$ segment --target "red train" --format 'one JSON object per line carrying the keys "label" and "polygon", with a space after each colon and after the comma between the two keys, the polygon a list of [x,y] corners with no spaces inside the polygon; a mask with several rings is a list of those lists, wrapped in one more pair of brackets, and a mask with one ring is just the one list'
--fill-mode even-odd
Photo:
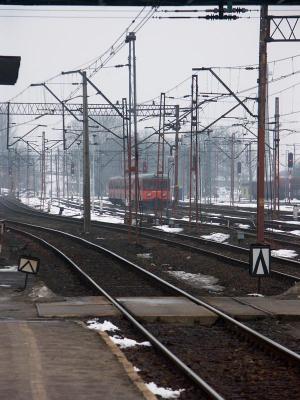
{"label": "red train", "polygon": [[[159,177],[154,174],[148,173],[146,174],[139,174],[139,200],[140,204],[149,208],[153,208],[157,205],[165,207],[170,199],[170,184],[168,176]],[[109,199],[112,203],[117,204],[125,204],[125,181],[124,177],[111,177],[108,183],[108,189]],[[134,195],[135,179],[132,175],[132,188],[131,192],[132,196],[132,202],[134,202]],[[128,179],[126,180],[127,194],[128,199]]]}

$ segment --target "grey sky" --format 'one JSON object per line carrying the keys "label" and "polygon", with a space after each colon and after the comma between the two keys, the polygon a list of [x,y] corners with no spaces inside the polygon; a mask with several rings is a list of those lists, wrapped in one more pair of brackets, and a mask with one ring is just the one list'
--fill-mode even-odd
{"label": "grey sky", "polygon": [[[0,7],[0,55],[20,55],[22,59],[18,83],[13,87],[1,87],[0,101],[6,101],[19,93],[31,83],[42,82],[64,70],[72,69],[98,56],[111,45],[116,38],[130,23],[130,19],[136,15],[139,9],[135,8],[112,9],[88,8],[82,8],[82,12],[72,9],[51,7],[52,11],[45,12],[35,7],[31,7],[24,11],[24,7]],[[227,66],[257,64],[258,58],[259,12],[251,12],[251,19],[242,19],[237,21],[167,20],[152,19],[138,32],[136,45],[137,57],[138,102],[154,98],[191,75],[192,67],[213,66]],[[127,69],[106,68],[101,71],[92,79],[109,97],[113,102],[127,96]],[[256,85],[257,71],[223,70],[216,70],[233,89],[239,90]],[[300,54],[300,44],[277,43],[268,45],[269,60],[278,59]],[[300,110],[298,91],[300,86],[296,87],[280,94],[282,113],[288,113]],[[300,70],[300,57],[295,59],[270,65],[271,79]],[[34,88],[26,91],[14,101],[40,101],[44,98],[49,101],[54,100],[44,95],[41,90]],[[300,77],[296,75],[276,83],[270,84],[270,94],[299,82]],[[221,90],[206,73],[200,73],[199,78],[199,90]],[[70,82],[70,78],[59,77],[51,83],[61,83],[51,87],[60,97],[68,94],[69,86],[60,84]],[[218,106],[214,104],[200,115],[204,124],[224,109],[225,105]],[[285,123],[284,128],[300,130],[299,114],[291,114],[282,118]],[[127,45],[107,65],[127,63]],[[190,81],[170,93],[173,97],[189,94]],[[300,136],[296,134],[283,139],[288,142],[300,142]],[[270,100],[270,115],[273,114],[274,95]],[[185,99],[179,104],[189,104]],[[99,100],[92,96],[91,102]],[[255,90],[248,92],[255,96]],[[245,114],[240,110],[239,115]]]}

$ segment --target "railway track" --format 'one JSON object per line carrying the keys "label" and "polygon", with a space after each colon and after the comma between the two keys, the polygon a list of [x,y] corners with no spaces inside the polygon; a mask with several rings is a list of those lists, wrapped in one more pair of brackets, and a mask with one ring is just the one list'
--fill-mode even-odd
{"label": "railway track", "polygon": [[[183,226],[186,230],[193,231],[198,226],[203,226],[216,225],[231,232],[243,231],[246,237],[252,238],[256,238],[255,222],[256,212],[251,211],[252,218],[245,216],[248,212],[228,208],[215,210],[211,212],[211,207],[209,207],[202,215],[201,221],[197,224],[194,222],[195,216],[192,217],[192,221],[191,224],[186,216],[187,211],[182,212],[180,208],[176,210],[176,214],[171,218],[163,217],[161,220],[162,224],[168,224],[170,220]],[[297,228],[297,224],[289,224],[284,221],[275,222],[271,221],[266,221],[266,225],[268,228],[265,232],[267,240],[273,241],[271,242],[279,245],[300,246],[299,240],[297,236],[289,233],[288,232]],[[120,206],[105,206],[101,208],[95,204],[94,210],[100,213],[104,212],[113,216],[124,218],[125,210]],[[83,209],[76,202],[68,200],[63,200],[59,199],[60,204],[78,210]],[[150,218],[152,224],[156,221],[152,213],[143,213],[141,215],[144,220],[143,225],[147,225],[145,218]],[[278,233],[278,230],[286,229],[286,232],[282,231]]]}
{"label": "railway track", "polygon": [[[24,235],[49,248],[61,257],[87,282],[102,295],[106,297],[139,332],[157,349],[183,372],[205,394],[205,398],[220,399],[227,398],[248,399],[259,398],[258,394],[264,394],[262,398],[275,398],[266,393],[272,393],[276,389],[276,398],[282,398],[286,396],[290,399],[296,399],[299,394],[299,379],[300,355],[260,334],[254,330],[237,321],[216,308],[184,291],[115,253],[80,237],[62,231],[29,224],[8,222],[7,227],[17,234]],[[134,290],[136,296],[148,294],[159,295],[176,295],[187,298],[194,303],[206,308],[218,316],[218,323],[211,327],[201,327],[165,326],[157,323],[143,325],[118,301],[118,297],[123,295],[123,289],[128,286],[127,290]],[[207,375],[217,365],[222,369],[230,368],[231,374],[230,379],[224,378],[220,381],[217,373],[215,377]],[[255,382],[252,375],[255,371],[260,376],[264,376],[268,383],[259,379]],[[244,371],[251,371],[241,382],[239,378]],[[109,274],[104,273],[103,265],[107,265],[109,260]],[[182,344],[184,336],[187,340],[184,347]],[[99,264],[99,256],[104,257],[103,261]],[[168,342],[172,350],[163,344]],[[23,226],[21,231],[16,225]],[[97,259],[98,268],[94,267]],[[117,275],[119,280],[114,280]]]}
{"label": "railway track", "polygon": [[[152,228],[144,227],[140,229],[140,235],[146,238],[161,241],[174,247],[177,247],[212,257],[227,264],[234,265],[240,268],[248,269],[249,250],[242,247],[226,243],[217,243],[211,240],[204,239],[200,237],[181,233],[174,233],[170,234],[162,232]],[[277,278],[286,280],[293,284],[300,281],[300,262],[280,257],[272,257],[273,264],[272,271],[272,276]],[[128,230],[128,226],[121,224],[112,224],[100,222],[93,222],[94,226],[104,227],[109,230],[121,232],[126,234]],[[74,223],[79,223],[79,221],[69,217],[54,216],[34,210],[37,215],[42,217],[61,221],[65,219]],[[27,215],[32,215],[33,210],[21,204],[17,207]],[[10,207],[16,207],[15,203],[10,203]],[[6,198],[4,202],[8,208],[9,206]],[[238,253],[239,258],[235,258]]]}

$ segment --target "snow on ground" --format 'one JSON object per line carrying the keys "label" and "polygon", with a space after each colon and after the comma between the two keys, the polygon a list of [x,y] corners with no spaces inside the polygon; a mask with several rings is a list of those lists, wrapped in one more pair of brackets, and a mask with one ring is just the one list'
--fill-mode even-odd
{"label": "snow on ground", "polygon": [[124,223],[124,219],[122,217],[114,216],[104,213],[101,215],[97,215],[99,214],[92,213],[91,216],[91,220],[93,220],[103,222],[118,224]]}
{"label": "snow on ground", "polygon": [[300,230],[292,230],[294,231],[290,231],[289,233],[297,236],[300,236]]}
{"label": "snow on ground", "polygon": [[247,294],[247,296],[258,297],[264,297],[264,295],[257,293],[249,293],[251,294]]}
{"label": "snow on ground", "polygon": [[219,217],[222,215],[218,213],[204,212],[202,213],[204,214],[215,217]]}
{"label": "snow on ground", "polygon": [[238,228],[243,229],[249,229],[250,227],[250,225],[244,224],[235,224]]}
{"label": "snow on ground", "polygon": [[221,243],[230,238],[230,236],[231,235],[218,232],[219,233],[213,233],[209,235],[202,235],[201,237],[205,239]]}
{"label": "snow on ground", "polygon": [[180,396],[181,392],[185,391],[185,389],[172,390],[171,388],[167,388],[159,387],[153,382],[151,382],[147,384],[146,385],[151,392],[155,395],[158,395],[165,399],[176,399]]}
{"label": "snow on ground", "polygon": [[122,338],[122,337],[115,335],[114,336],[110,336],[110,338],[115,344],[119,345],[121,349],[129,348],[137,346],[151,346],[150,342],[149,341],[139,342],[135,341],[137,340],[127,338],[125,337]]}
{"label": "snow on ground", "polygon": [[271,255],[275,257],[292,258],[294,258],[298,256],[298,254],[293,250],[284,249],[280,249],[278,250],[273,250],[271,251]]}
{"label": "snow on ground", "polygon": [[196,274],[192,273],[188,273],[184,271],[167,271],[168,274],[174,277],[179,280],[180,280],[189,285],[194,287],[206,289],[213,292],[220,292],[224,290],[224,286],[217,285],[218,279],[216,277],[199,273]]}
{"label": "snow on ground", "polygon": [[152,258],[152,254],[150,253],[139,253],[135,255],[139,258],[146,259],[150,259]]}
{"label": "snow on ground", "polygon": [[4,284],[0,284],[0,287],[9,288],[12,286],[10,285]]}
{"label": "snow on ground", "polygon": [[275,232],[282,233],[285,231],[273,228],[266,228],[267,231]]}
{"label": "snow on ground", "polygon": [[37,286],[32,288],[31,292],[29,295],[30,297],[39,298],[50,298],[54,296],[53,292],[47,287],[44,285],[40,286]]}
{"label": "snow on ground", "polygon": [[291,220],[273,220],[276,222],[283,224],[292,224],[299,225],[300,222],[299,221]]}
{"label": "snow on ground", "polygon": [[[44,203],[44,211],[55,215],[59,215],[59,207],[63,207],[62,216],[68,216],[76,218],[82,218],[82,212],[78,209],[74,207],[60,204],[56,201],[51,202],[53,203],[48,203],[48,198]],[[101,215],[97,212],[91,212],[91,220],[103,222],[119,224],[124,222],[123,218],[118,216],[114,216],[107,212],[103,212]],[[31,207],[41,209],[40,203],[41,205],[40,199],[35,197],[31,197],[27,199],[26,197],[21,197],[20,200],[25,204]],[[112,204],[108,201],[106,201],[107,204]]]}
{"label": "snow on ground", "polygon": [[[124,337],[118,336],[119,335],[115,335],[113,336],[109,336],[110,339],[122,349],[129,348],[137,346],[151,346],[150,342],[146,341],[142,342],[138,342],[135,340]],[[96,318],[87,321],[87,328],[93,330],[105,332],[103,331],[110,331],[112,332],[119,331],[119,328],[112,323],[110,321],[106,320],[102,323]]]}
{"label": "snow on ground", "polygon": [[102,323],[98,322],[98,318],[90,320],[87,321],[88,327],[88,329],[100,331],[113,331],[111,332],[117,331],[120,329],[109,321],[106,320]]}
{"label": "snow on ground", "polygon": [[152,226],[156,229],[158,229],[168,233],[179,233],[183,231],[183,228],[174,228],[170,227],[167,225],[161,225],[159,226]]}
{"label": "snow on ground", "polygon": [[236,219],[249,220],[249,218],[237,216],[225,215],[222,217],[232,219]]}
{"label": "snow on ground", "polygon": [[0,272],[17,272],[18,270],[18,266],[4,266],[0,268]]}

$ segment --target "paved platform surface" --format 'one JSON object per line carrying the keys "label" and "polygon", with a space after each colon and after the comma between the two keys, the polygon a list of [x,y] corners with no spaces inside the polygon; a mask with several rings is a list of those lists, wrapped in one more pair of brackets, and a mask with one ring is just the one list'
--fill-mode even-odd
{"label": "paved platform surface", "polygon": [[202,300],[207,302],[211,305],[240,320],[247,320],[255,318],[260,318],[272,316],[279,319],[294,320],[300,320],[300,299],[278,299],[274,297],[203,297]]}
{"label": "paved platform surface", "polygon": [[102,399],[131,400],[144,399],[142,395],[132,383],[121,365],[96,332],[90,331],[72,321],[14,321],[0,321],[0,351],[1,355],[0,370],[0,385],[1,391],[0,398],[7,400],[97,400]]}
{"label": "paved platform surface", "polygon": [[117,316],[121,314],[111,304],[105,297],[99,296],[95,296],[93,297],[82,297],[78,299],[69,299],[66,301],[61,302],[41,303],[37,303],[37,307],[38,313],[40,317],[75,317],[86,318],[84,317]]}
{"label": "paved platform surface", "polygon": [[[158,321],[173,323],[199,323],[205,325],[211,325],[216,321],[217,317],[215,314],[204,307],[199,306],[185,298],[181,297],[123,297],[119,299],[124,306],[141,320],[148,321]],[[209,304],[241,321],[267,317],[271,316],[277,318],[291,320],[300,320],[300,299],[287,300],[279,299],[272,297],[203,297],[199,299]]]}
{"label": "paved platform surface", "polygon": [[217,320],[217,316],[213,313],[205,308],[197,305],[183,297],[168,297],[122,297],[118,300],[131,312],[141,320],[152,322],[153,321],[158,321],[172,323],[198,323],[204,325],[212,325]]}
{"label": "paved platform surface", "polygon": [[[50,319],[53,313],[53,306],[64,317],[71,314],[72,317],[101,316],[101,309],[103,315],[116,315],[116,311],[107,301],[100,297],[78,298],[65,299],[57,296],[36,279],[30,279],[28,287],[25,291],[19,291],[24,285],[24,274],[14,272],[8,269],[0,273],[0,400],[130,400],[153,399],[157,398],[151,394],[125,357],[105,333],[99,333],[89,329],[81,322],[77,320],[55,319]],[[39,317],[38,309],[46,310],[44,315],[48,319]]]}

